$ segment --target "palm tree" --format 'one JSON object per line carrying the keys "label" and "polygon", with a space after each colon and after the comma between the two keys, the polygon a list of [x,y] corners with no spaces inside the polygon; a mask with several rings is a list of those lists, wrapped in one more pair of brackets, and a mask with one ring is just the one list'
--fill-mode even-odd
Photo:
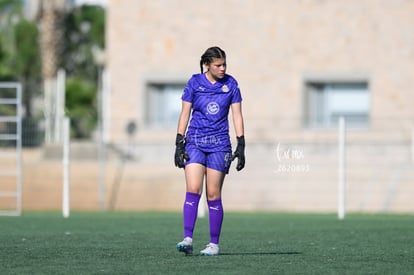
{"label": "palm tree", "polygon": [[57,70],[58,58],[62,47],[61,46],[63,30],[62,20],[65,7],[65,0],[56,0],[52,1],[48,0],[41,0],[40,3],[39,13],[38,17],[40,21],[41,31],[41,37],[40,41],[42,58],[42,74],[45,81],[55,78]]}
{"label": "palm tree", "polygon": [[42,60],[42,73],[45,96],[46,141],[48,143],[57,141],[58,138],[52,134],[54,132],[59,134],[59,129],[55,132],[55,128],[59,128],[59,121],[63,106],[57,106],[56,101],[57,97],[56,80],[56,76],[58,68],[60,52],[62,48],[63,28],[62,20],[65,9],[66,0],[56,0],[52,1],[48,0],[42,0],[38,3],[40,4],[38,18],[40,22],[41,33],[40,38],[40,45]]}

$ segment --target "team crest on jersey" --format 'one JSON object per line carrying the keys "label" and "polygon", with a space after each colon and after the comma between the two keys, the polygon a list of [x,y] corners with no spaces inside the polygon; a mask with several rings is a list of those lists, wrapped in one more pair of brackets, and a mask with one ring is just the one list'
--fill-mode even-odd
{"label": "team crest on jersey", "polygon": [[222,91],[224,92],[228,92],[229,90],[229,89],[227,85],[223,85],[222,87]]}
{"label": "team crest on jersey", "polygon": [[218,113],[220,109],[220,107],[218,103],[214,102],[210,102],[209,104],[208,102],[207,109],[208,113],[213,115]]}

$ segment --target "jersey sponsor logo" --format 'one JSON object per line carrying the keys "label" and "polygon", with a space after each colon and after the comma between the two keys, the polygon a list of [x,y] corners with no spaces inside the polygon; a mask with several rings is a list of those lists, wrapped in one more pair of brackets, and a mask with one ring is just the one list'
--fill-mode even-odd
{"label": "jersey sponsor logo", "polygon": [[203,91],[205,91],[205,87],[200,86],[199,85],[198,90]]}
{"label": "jersey sponsor logo", "polygon": [[196,138],[196,145],[200,145],[204,144],[205,145],[212,144],[217,145],[221,143],[221,139],[220,138],[215,136],[216,135],[211,135],[213,136],[207,136]]}
{"label": "jersey sponsor logo", "polygon": [[220,109],[220,107],[218,103],[216,102],[210,102],[209,104],[208,102],[207,108],[207,112],[210,114],[214,115],[218,113]]}
{"label": "jersey sponsor logo", "polygon": [[229,89],[227,85],[223,85],[222,88],[221,88],[223,92],[228,92],[229,90]]}

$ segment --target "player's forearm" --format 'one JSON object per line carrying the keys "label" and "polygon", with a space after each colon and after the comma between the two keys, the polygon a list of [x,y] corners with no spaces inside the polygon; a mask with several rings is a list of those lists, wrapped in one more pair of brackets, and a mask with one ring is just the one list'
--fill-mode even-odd
{"label": "player's forearm", "polygon": [[184,101],[182,103],[182,109],[179,118],[177,129],[177,133],[182,135],[184,136],[187,129],[188,124],[190,116],[191,108],[192,104]]}
{"label": "player's forearm", "polygon": [[243,117],[240,113],[240,115],[237,115],[233,118],[235,131],[237,137],[245,136],[244,135],[244,124]]}
{"label": "player's forearm", "polygon": [[244,123],[241,106],[241,103],[237,103],[232,105],[232,110],[233,122],[236,135],[236,136],[241,137],[239,136],[244,136]]}
{"label": "player's forearm", "polygon": [[184,136],[186,131],[189,119],[189,117],[184,116],[186,115],[181,114],[179,120],[177,128],[177,133],[178,133]]}

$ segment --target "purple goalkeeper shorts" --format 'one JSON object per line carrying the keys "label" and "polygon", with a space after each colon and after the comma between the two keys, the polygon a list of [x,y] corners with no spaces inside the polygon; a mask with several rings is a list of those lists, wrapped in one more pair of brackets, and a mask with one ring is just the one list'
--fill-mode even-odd
{"label": "purple goalkeeper shorts", "polygon": [[232,155],[231,151],[207,152],[202,151],[197,145],[187,144],[186,151],[189,156],[189,160],[185,162],[185,166],[192,163],[198,163],[203,165],[209,168],[220,171],[228,175],[231,162]]}

